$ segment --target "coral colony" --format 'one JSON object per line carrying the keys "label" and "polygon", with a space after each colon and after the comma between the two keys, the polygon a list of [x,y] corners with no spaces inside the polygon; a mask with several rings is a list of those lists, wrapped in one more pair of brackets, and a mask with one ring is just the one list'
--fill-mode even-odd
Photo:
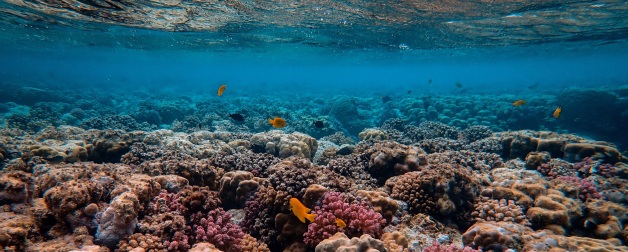
{"label": "coral colony", "polygon": [[[605,125],[607,118],[589,119],[590,125],[570,125],[552,117],[553,104],[533,100],[516,107],[494,95],[476,99],[443,96],[439,98],[393,99],[383,104],[379,97],[351,98],[340,96],[323,100],[319,97],[306,104],[274,99],[273,106],[295,109],[306,106],[309,112],[289,114],[255,102],[255,98],[239,109],[229,102],[179,98],[157,102],[142,99],[125,115],[118,115],[115,103],[96,104],[97,98],[5,104],[11,112],[20,107],[30,110],[27,114],[14,113],[5,117],[8,126],[0,131],[0,246],[6,251],[223,251],[227,252],[250,251],[398,251],[628,251],[622,244],[628,243],[628,171],[627,160],[615,145],[561,132],[565,130],[594,130]],[[580,105],[581,92],[566,91],[557,97],[565,111],[560,118],[572,117],[569,111]],[[286,120],[281,130],[268,125],[268,110]],[[229,117],[237,109],[246,112],[239,122]],[[523,130],[531,125],[542,125],[543,131]],[[587,109],[579,116],[595,118]],[[604,138],[618,133],[606,130]]]}

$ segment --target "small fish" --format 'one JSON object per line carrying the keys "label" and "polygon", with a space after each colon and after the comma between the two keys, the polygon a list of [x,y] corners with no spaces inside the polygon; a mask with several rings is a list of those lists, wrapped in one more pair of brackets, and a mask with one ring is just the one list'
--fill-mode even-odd
{"label": "small fish", "polygon": [[407,94],[411,94],[412,90],[408,90],[407,93]]}
{"label": "small fish", "polygon": [[430,83],[432,83],[432,79],[428,79],[428,83],[432,84]]}
{"label": "small fish", "polygon": [[322,121],[318,120],[319,121],[314,121],[313,123],[317,129],[318,127],[319,129],[324,128],[324,123]]}
{"label": "small fish", "polygon": [[385,103],[386,103],[392,100],[390,96],[386,95],[387,96],[382,96],[381,98],[384,104]]}
{"label": "small fish", "polygon": [[202,129],[202,124],[200,123],[198,123],[197,127],[198,125],[198,129]]}
{"label": "small fish", "polygon": [[274,119],[268,119],[269,123],[275,128],[282,128],[286,126],[287,125],[286,121],[282,118],[276,116]]}
{"label": "small fish", "polygon": [[462,88],[463,87],[461,83],[457,82],[456,81],[455,86],[458,88]]}
{"label": "small fish", "polygon": [[516,107],[523,105],[525,105],[527,102],[524,100],[518,100],[512,103],[512,105]]}
{"label": "small fish", "polygon": [[238,122],[244,121],[244,117],[240,114],[229,114],[229,117],[236,121],[240,121]]}
{"label": "small fish", "polygon": [[553,113],[553,117],[555,118],[559,118],[562,111],[562,107],[560,106],[558,106]]}
{"label": "small fish", "polygon": [[296,198],[292,198],[291,197],[290,202],[291,209],[293,213],[301,222],[305,223],[305,219],[307,219],[311,222],[314,222],[316,215],[317,214],[310,214],[311,210],[305,206]]}
{"label": "small fish", "polygon": [[226,88],[226,85],[224,84],[220,86],[218,90],[217,94],[219,97],[222,96]]}
{"label": "small fish", "polygon": [[335,222],[337,226],[341,228],[345,228],[346,227],[346,223],[342,220],[338,218],[336,218]]}

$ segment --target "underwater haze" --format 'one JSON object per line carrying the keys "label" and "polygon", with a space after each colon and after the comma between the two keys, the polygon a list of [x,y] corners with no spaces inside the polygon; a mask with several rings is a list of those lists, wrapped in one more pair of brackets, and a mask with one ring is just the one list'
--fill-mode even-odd
{"label": "underwater haze", "polygon": [[106,0],[0,0],[0,248],[9,251],[342,251],[366,247],[379,251],[628,251],[628,133],[628,1],[514,1],[408,1]]}

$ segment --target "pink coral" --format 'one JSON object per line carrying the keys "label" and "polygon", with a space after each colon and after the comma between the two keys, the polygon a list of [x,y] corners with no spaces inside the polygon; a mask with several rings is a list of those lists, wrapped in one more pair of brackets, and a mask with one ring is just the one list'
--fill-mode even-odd
{"label": "pink coral", "polygon": [[[317,206],[313,212],[317,215],[315,221],[308,226],[308,230],[304,235],[304,240],[306,244],[313,246],[330,237],[337,232],[343,232],[351,237],[358,237],[364,234],[368,234],[374,237],[379,237],[386,222],[383,217],[364,202],[356,202],[348,203],[346,198],[343,194],[336,192],[327,192],[322,200],[321,206]],[[343,220],[346,224],[346,228],[341,228],[336,225],[336,218]]]}
{"label": "pink coral", "polygon": [[598,199],[602,198],[602,194],[598,193],[596,187],[594,183],[587,179],[582,179],[578,177],[570,176],[561,176],[556,179],[569,183],[573,183],[576,184],[579,189],[579,198],[584,202],[591,198],[594,199]]}
{"label": "pink coral", "polygon": [[184,233],[180,231],[176,231],[171,241],[165,241],[164,243],[164,247],[165,247],[170,251],[188,251],[191,247],[189,243],[188,236]]}
{"label": "pink coral", "polygon": [[245,234],[240,227],[231,221],[232,215],[226,212],[222,209],[218,208],[209,212],[206,216],[200,213],[193,214],[191,217],[191,222],[195,223],[193,228],[196,242],[209,242],[213,244],[218,248],[227,252],[235,252],[241,250],[241,241],[245,235]]}

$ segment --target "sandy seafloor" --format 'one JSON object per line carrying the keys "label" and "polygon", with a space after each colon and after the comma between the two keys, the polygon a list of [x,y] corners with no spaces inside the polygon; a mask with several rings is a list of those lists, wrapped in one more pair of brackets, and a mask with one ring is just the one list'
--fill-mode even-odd
{"label": "sandy seafloor", "polygon": [[[19,86],[4,89],[0,109],[5,127],[0,130],[0,245],[6,251],[205,251],[368,251],[507,251],[628,251],[628,208],[628,168],[622,147],[626,145],[626,102],[628,87],[591,89],[573,88],[550,94],[527,95],[526,104],[516,107],[511,103],[521,98],[513,95],[454,94],[428,95],[405,93],[390,96],[387,103],[378,96],[279,96],[233,97],[227,92],[223,97],[159,95],[152,92],[78,92]],[[317,216],[311,221],[301,222],[290,210],[289,198],[297,198]],[[278,130],[269,126],[268,117],[282,116],[288,125]],[[245,122],[235,122],[228,115],[240,113]],[[564,109],[559,118],[551,116],[557,105]],[[323,129],[312,125],[317,119],[324,123]],[[347,226],[339,227],[336,220],[341,219]]]}

